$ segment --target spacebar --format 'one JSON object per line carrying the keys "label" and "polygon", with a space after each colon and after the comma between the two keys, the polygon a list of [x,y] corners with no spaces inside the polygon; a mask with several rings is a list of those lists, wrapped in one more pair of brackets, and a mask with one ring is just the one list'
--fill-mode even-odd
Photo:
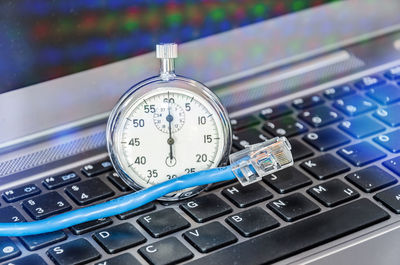
{"label": "spacebar", "polygon": [[189,264],[262,264],[274,262],[296,254],[362,229],[389,218],[389,215],[379,207],[371,202],[367,199],[362,199],[323,213],[259,236],[244,242],[237,244],[188,263]]}

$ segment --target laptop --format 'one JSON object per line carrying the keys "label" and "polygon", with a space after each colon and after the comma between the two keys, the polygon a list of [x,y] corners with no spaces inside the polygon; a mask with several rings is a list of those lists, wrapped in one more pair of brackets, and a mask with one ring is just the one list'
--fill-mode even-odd
{"label": "laptop", "polygon": [[233,131],[233,151],[275,136],[286,136],[290,141],[295,162],[294,166],[263,178],[259,183],[244,187],[233,181],[213,184],[195,198],[173,203],[156,201],[126,213],[81,224],[59,231],[33,236],[0,238],[0,264],[39,264],[95,264],[99,265],[170,264],[398,264],[400,176],[400,24],[400,2],[395,0],[345,1],[314,0],[306,1],[157,1],[150,3],[146,1],[11,1],[0,2],[0,123],[0,222],[19,222],[41,220],[61,213],[107,201],[134,192],[119,177],[111,166],[106,149],[105,126],[110,111],[121,95],[132,85],[159,72],[159,63],[153,54],[157,42],[178,42],[180,46],[176,69],[177,73],[203,82],[217,94],[229,112]]}

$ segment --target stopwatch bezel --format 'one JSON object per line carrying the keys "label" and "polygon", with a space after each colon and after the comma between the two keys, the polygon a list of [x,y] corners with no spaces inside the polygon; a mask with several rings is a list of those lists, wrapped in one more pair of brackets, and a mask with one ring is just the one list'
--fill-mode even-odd
{"label": "stopwatch bezel", "polygon": [[[172,79],[164,80],[159,76],[155,76],[138,83],[130,88],[119,100],[111,112],[108,120],[106,129],[107,147],[111,161],[118,175],[130,186],[136,191],[145,188],[134,181],[135,176],[131,177],[123,167],[119,155],[116,151],[116,129],[119,124],[121,116],[125,116],[130,105],[144,97],[148,93],[159,87],[173,87],[188,90],[207,101],[217,114],[222,127],[224,138],[223,148],[218,166],[226,165],[229,156],[232,143],[232,131],[227,112],[217,96],[203,84],[197,81],[181,76],[176,76]],[[159,198],[159,200],[170,201],[185,199],[196,195],[206,188],[207,185],[194,187],[188,191],[187,189],[183,191],[172,194]]]}

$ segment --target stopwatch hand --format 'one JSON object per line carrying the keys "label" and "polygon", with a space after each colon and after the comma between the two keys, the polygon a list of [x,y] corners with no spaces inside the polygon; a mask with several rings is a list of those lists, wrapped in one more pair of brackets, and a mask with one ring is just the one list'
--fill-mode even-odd
{"label": "stopwatch hand", "polygon": [[[173,155],[172,144],[170,144],[170,151],[169,156],[171,161],[173,159]],[[171,138],[170,137],[170,139],[171,139]]]}
{"label": "stopwatch hand", "polygon": [[169,139],[167,141],[168,145],[169,143],[170,150],[169,157],[171,161],[173,158],[173,150],[172,146],[174,142],[173,138],[172,137],[172,126],[171,124],[173,120],[173,116],[170,113],[170,107],[168,107],[168,114],[166,118],[167,122],[168,120]]}

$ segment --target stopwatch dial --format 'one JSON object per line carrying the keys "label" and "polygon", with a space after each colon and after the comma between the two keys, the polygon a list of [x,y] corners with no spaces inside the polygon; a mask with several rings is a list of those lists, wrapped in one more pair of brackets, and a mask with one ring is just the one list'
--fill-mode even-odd
{"label": "stopwatch dial", "polygon": [[181,106],[175,103],[170,102],[168,103],[160,104],[160,106],[156,108],[153,116],[153,120],[156,127],[161,131],[165,133],[170,133],[168,132],[174,133],[180,130],[183,126],[185,122],[185,113]]}
{"label": "stopwatch dial", "polygon": [[220,117],[209,101],[190,91],[178,88],[165,87],[153,90],[129,106],[122,119],[122,123],[117,132],[122,166],[127,174],[141,187],[148,187],[182,175],[218,166],[223,156],[225,134],[223,124]]}

